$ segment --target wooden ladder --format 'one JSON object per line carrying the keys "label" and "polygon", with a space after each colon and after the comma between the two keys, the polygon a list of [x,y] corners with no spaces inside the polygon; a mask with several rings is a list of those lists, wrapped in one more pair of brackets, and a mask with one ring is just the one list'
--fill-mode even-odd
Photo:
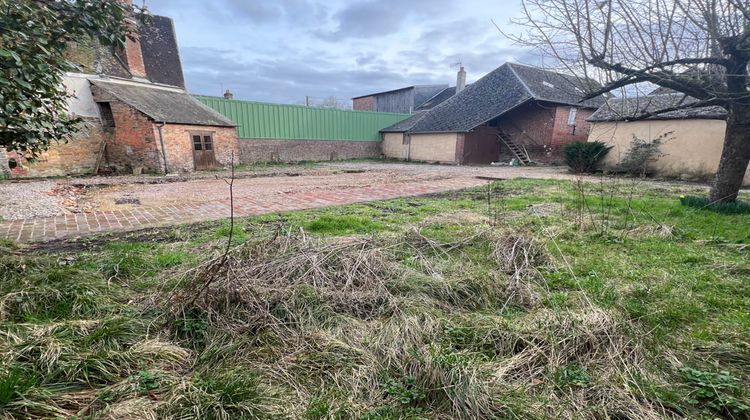
{"label": "wooden ladder", "polygon": [[497,137],[513,154],[519,161],[521,165],[528,165],[532,163],[532,161],[525,148],[514,143],[508,133],[502,130],[500,130]]}

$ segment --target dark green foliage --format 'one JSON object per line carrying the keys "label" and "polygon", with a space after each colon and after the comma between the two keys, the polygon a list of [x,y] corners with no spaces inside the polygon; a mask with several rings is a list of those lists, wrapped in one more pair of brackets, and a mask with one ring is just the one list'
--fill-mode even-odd
{"label": "dark green foliage", "polygon": [[70,97],[62,83],[64,72],[76,69],[64,56],[65,51],[70,43],[87,38],[94,38],[103,45],[119,47],[123,45],[133,23],[128,16],[133,8],[118,0],[70,1],[32,1],[0,0],[0,98],[0,147],[20,151],[30,160],[48,148],[53,141],[64,141],[78,129],[81,119],[69,117],[66,110],[66,101]]}
{"label": "dark green foliage", "polygon": [[742,397],[743,387],[738,379],[725,370],[717,373],[704,371],[692,368],[682,368],[682,373],[688,386],[691,390],[687,398],[687,402],[691,404],[702,404],[721,414],[727,415],[738,418],[750,414],[750,406],[738,398]]}
{"label": "dark green foliage", "polygon": [[713,211],[718,213],[727,214],[750,214],[750,202],[739,201],[728,203],[711,203],[708,197],[686,196],[681,196],[680,201],[682,205],[695,208]]}
{"label": "dark green foliage", "polygon": [[607,154],[612,147],[598,141],[596,142],[575,142],[567,144],[564,148],[565,162],[573,173],[592,173],[596,171],[598,164]]}
{"label": "dark green foliage", "polygon": [[584,369],[576,363],[572,363],[557,370],[554,375],[555,382],[557,386],[563,389],[581,387],[588,385],[592,379],[591,375]]}
{"label": "dark green foliage", "polygon": [[618,170],[633,176],[644,176],[647,172],[647,167],[649,163],[663,156],[660,152],[660,148],[663,143],[672,132],[668,132],[661,135],[651,141],[646,141],[635,136],[633,136],[630,146],[618,166]]}
{"label": "dark green foliage", "polygon": [[0,413],[7,404],[20,397],[24,391],[28,389],[34,385],[36,381],[36,377],[28,372],[15,366],[11,370],[0,375]]}

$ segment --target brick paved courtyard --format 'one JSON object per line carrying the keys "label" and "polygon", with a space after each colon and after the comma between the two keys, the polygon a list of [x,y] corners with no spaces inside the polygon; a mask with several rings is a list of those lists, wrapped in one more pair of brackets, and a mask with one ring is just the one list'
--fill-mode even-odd
{"label": "brick paved courtyard", "polygon": [[[62,238],[80,237],[105,232],[131,231],[149,228],[229,218],[230,211],[229,198],[217,199],[197,193],[182,202],[157,202],[128,208],[68,214],[50,217],[0,221],[0,238],[26,242],[39,242]],[[235,196],[234,209],[236,218],[276,212],[310,209],[442,192],[479,186],[488,182],[474,177],[459,176],[434,179],[401,180],[397,182],[373,183],[369,185],[339,185],[322,190],[280,190],[273,193],[257,194],[241,188]],[[225,189],[222,196],[227,196]]]}

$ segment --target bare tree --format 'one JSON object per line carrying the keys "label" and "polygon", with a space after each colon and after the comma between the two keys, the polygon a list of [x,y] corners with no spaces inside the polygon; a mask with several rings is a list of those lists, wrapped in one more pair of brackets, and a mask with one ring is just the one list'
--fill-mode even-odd
{"label": "bare tree", "polygon": [[575,73],[602,82],[603,88],[588,91],[588,98],[621,89],[631,94],[646,82],[688,95],[655,112],[646,112],[634,117],[642,119],[665,112],[717,105],[727,111],[727,121],[724,145],[717,174],[710,192],[710,199],[715,202],[731,202],[736,200],[750,157],[750,101],[748,67],[750,60],[750,0],[522,0],[524,17],[514,22],[527,28],[524,35],[515,39],[538,48]]}

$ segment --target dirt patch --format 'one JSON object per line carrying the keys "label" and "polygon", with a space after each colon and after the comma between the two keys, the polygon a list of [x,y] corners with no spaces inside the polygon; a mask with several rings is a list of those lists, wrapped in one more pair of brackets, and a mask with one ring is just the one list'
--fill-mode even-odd
{"label": "dirt patch", "polygon": [[113,232],[100,235],[74,239],[68,238],[57,239],[46,242],[36,242],[22,248],[27,251],[47,253],[69,253],[98,248],[115,242],[134,243],[157,243],[168,244],[188,241],[208,232],[215,230],[215,224],[207,223],[198,223],[176,227],[150,228],[136,231],[124,232]]}

